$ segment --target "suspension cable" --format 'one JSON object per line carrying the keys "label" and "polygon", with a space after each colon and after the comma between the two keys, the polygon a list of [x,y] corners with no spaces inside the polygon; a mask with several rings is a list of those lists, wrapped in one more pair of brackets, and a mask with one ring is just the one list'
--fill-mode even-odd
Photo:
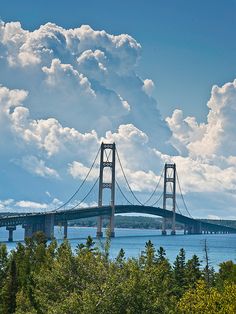
{"label": "suspension cable", "polygon": [[145,206],[152,198],[156,192],[158,188],[162,177],[164,172],[164,168],[163,167],[161,175],[157,184],[156,185],[155,189],[154,190],[150,196],[144,203]]}
{"label": "suspension cable", "polygon": [[188,209],[182,193],[182,189],[181,188],[179,179],[177,171],[176,170],[177,180],[178,184],[182,200],[186,211],[191,218],[193,218],[193,217],[190,213]]}
{"label": "suspension cable", "polygon": [[[175,198],[175,205],[181,215],[182,215],[182,214]],[[171,184],[170,189],[171,187],[171,191],[173,194],[173,189]],[[169,179],[169,176],[168,177]]]}
{"label": "suspension cable", "polygon": [[182,215],[182,213],[177,203],[177,201],[175,201],[175,204],[180,214]]}
{"label": "suspension cable", "polygon": [[123,192],[118,182],[117,181],[116,179],[115,181],[117,186],[120,192],[126,201],[131,205],[133,205],[133,203],[128,200],[128,199]]}
{"label": "suspension cable", "polygon": [[71,197],[64,203],[55,209],[54,211],[56,211],[67,205],[75,196],[80,190],[83,186],[91,172],[94,166],[98,156],[101,148],[100,147],[91,166],[84,179],[81,183],[80,185]]}
{"label": "suspension cable", "polygon": [[145,204],[141,203],[132,190],[130,186],[126,176],[122,165],[121,162],[117,149],[116,148],[116,152],[120,166],[124,177],[127,185],[131,193],[138,203],[142,206],[145,206],[143,205]]}
{"label": "suspension cable", "polygon": [[[99,175],[93,185],[85,196],[81,201],[71,208],[69,209],[71,210],[75,209],[84,202],[84,201],[89,195],[92,191],[96,185],[99,179]],[[111,152],[107,155],[106,150],[105,152],[107,160],[105,161],[108,161],[110,156]],[[95,160],[97,159],[98,153],[97,155]],[[98,152],[99,154],[100,150],[100,148]]]}
{"label": "suspension cable", "polygon": [[[120,186],[118,182],[117,181],[116,179],[115,181],[117,186],[120,192],[126,201],[131,205],[133,205],[133,203],[131,203],[125,195]],[[108,155],[107,154],[106,149],[105,151],[106,158],[107,160],[105,161],[109,161],[110,153],[111,155],[111,149]]]}
{"label": "suspension cable", "polygon": [[99,179],[99,178],[98,176],[96,180],[88,192],[82,200],[71,208],[68,210],[72,210],[75,209],[80,205],[82,204],[92,191],[97,183]]}
{"label": "suspension cable", "polygon": [[149,206],[152,207],[153,207],[158,204],[161,199],[163,196],[164,192],[162,192],[162,193],[159,197],[156,202]]}

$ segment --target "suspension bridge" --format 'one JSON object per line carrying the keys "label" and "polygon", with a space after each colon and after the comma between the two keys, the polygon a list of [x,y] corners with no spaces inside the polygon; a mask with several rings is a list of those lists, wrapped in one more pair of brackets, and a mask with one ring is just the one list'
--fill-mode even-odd
{"label": "suspension bridge", "polygon": [[[213,223],[206,222],[199,219],[194,219],[188,210],[181,187],[179,177],[177,171],[176,164],[172,163],[166,163],[152,192],[145,201],[140,200],[132,188],[127,177],[118,152],[115,143],[102,143],[96,155],[94,160],[85,177],[77,189],[68,200],[53,210],[41,212],[15,213],[0,216],[0,227],[6,227],[9,233],[8,241],[13,241],[13,232],[19,224],[25,229],[25,237],[32,237],[35,232],[43,231],[49,240],[54,237],[54,226],[60,226],[64,227],[64,237],[67,238],[68,221],[91,217],[98,217],[97,224],[97,238],[103,237],[103,218],[109,218],[109,230],[111,238],[115,236],[115,214],[123,214],[132,213],[149,214],[162,217],[162,234],[166,236],[167,232],[166,227],[167,221],[171,221],[171,234],[176,235],[176,222],[183,224],[185,234],[218,233],[236,233],[236,228],[229,227]],[[98,184],[98,201],[97,206],[91,206],[83,207],[86,201],[96,189]],[[98,171],[98,175],[91,185],[90,189],[81,197],[80,193],[83,187],[87,186],[96,171]],[[120,194],[119,199],[123,199],[125,204],[116,204],[115,199],[116,192]],[[109,203],[105,205],[104,190],[108,190]],[[177,202],[177,187],[182,204],[182,210]],[[119,177],[116,176],[116,161],[118,161],[119,171]],[[97,162],[100,153],[100,158],[99,167],[97,167]],[[122,184],[118,181],[122,179]],[[125,189],[121,188],[126,185]],[[79,197],[80,201],[76,201]]]}

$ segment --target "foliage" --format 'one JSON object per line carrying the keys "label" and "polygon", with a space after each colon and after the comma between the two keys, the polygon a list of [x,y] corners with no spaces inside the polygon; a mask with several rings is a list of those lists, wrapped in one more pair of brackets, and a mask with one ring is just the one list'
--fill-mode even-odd
{"label": "foliage", "polygon": [[[144,229],[161,229],[162,227],[162,219],[160,218],[155,217],[135,216],[116,215],[115,223],[115,227],[118,228]],[[88,218],[84,218],[68,222],[72,226],[94,227],[95,227],[97,223],[97,217],[92,217]],[[103,222],[104,226],[108,227],[110,222],[109,219],[105,218]],[[167,221],[166,226],[168,230],[172,227],[171,222]],[[179,223],[176,223],[176,227],[179,229],[183,229],[183,225]]]}
{"label": "foliage", "polygon": [[208,283],[202,280],[198,281],[196,289],[191,289],[186,292],[178,304],[179,313],[187,314],[191,313],[192,314],[204,314],[227,313],[232,314],[236,313],[236,285],[234,284],[225,283],[222,288],[222,291],[217,290],[215,287],[208,287]]}
{"label": "foliage", "polygon": [[66,239],[59,247],[55,240],[47,244],[44,235],[39,233],[33,239],[29,239],[23,244],[19,243],[14,251],[7,253],[5,244],[0,246],[0,314],[30,314],[109,313],[119,314],[146,313],[236,313],[235,299],[236,295],[236,265],[231,261],[222,263],[217,274],[213,273],[214,281],[208,280],[205,269],[201,267],[198,257],[196,255],[186,261],[185,252],[182,248],[172,266],[169,262],[163,248],[156,249],[151,241],[147,242],[139,258],[126,258],[122,248],[114,260],[109,258],[110,241],[108,237],[101,249],[96,247],[93,240],[90,236],[85,243],[78,245],[74,253],[71,248],[70,244]]}

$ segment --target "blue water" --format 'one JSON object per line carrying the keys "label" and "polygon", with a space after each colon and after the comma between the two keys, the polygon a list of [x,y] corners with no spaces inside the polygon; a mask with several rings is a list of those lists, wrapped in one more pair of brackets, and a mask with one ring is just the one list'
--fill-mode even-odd
{"label": "blue water", "polygon": [[[189,258],[195,253],[202,261],[202,265],[204,266],[204,253],[203,251],[205,239],[207,240],[207,244],[209,251],[210,265],[217,269],[219,264],[224,261],[229,260],[236,262],[236,234],[221,234],[183,235],[180,230],[177,235],[173,236],[169,235],[165,236],[161,235],[160,230],[140,229],[122,229],[116,228],[116,237],[111,240],[111,245],[110,254],[111,258],[116,257],[120,249],[124,248],[127,257],[138,257],[144,248],[145,244],[148,240],[151,240],[157,249],[161,246],[165,248],[167,256],[172,263],[181,248],[184,248],[186,252],[186,257]],[[97,245],[101,247],[101,242],[95,239],[96,233],[96,228],[82,227],[68,227],[68,238],[74,250],[79,243],[84,243],[88,235],[90,235],[94,238]],[[15,249],[18,241],[23,241],[24,231],[21,227],[17,227],[16,231],[14,231],[14,242],[11,243],[7,242],[8,233],[4,228],[0,228],[0,242],[5,242],[9,250]],[[61,242],[63,238],[63,230],[58,227],[55,227],[55,235],[59,242]]]}

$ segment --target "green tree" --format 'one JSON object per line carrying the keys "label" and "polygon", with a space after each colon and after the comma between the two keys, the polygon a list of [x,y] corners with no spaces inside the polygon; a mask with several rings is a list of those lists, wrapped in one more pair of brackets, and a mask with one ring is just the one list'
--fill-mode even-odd
{"label": "green tree", "polygon": [[222,263],[218,266],[220,266],[218,274],[216,276],[216,282],[218,286],[222,286],[225,280],[226,281],[231,282],[236,284],[236,264],[235,264],[231,261],[227,261]]}
{"label": "green tree", "polygon": [[0,283],[2,282],[4,277],[5,277],[7,265],[8,257],[7,248],[5,244],[0,244]]}
{"label": "green tree", "polygon": [[156,252],[155,248],[151,240],[150,240],[145,243],[145,249],[142,253],[140,259],[141,266],[143,264],[144,267],[151,267],[156,261],[156,255],[155,257]]}
{"label": "green tree", "polygon": [[201,278],[202,274],[200,268],[200,263],[199,258],[195,255],[193,255],[193,257],[187,261],[186,266],[185,274],[186,278],[186,285],[191,288],[195,286],[196,282]]}
{"label": "green tree", "polygon": [[225,314],[232,314],[236,313],[236,301],[235,303],[236,297],[236,284],[231,282],[227,282],[227,280],[224,284],[224,287],[222,292],[221,293],[220,304],[221,302],[221,309],[220,313]]}
{"label": "green tree", "polygon": [[22,290],[21,290],[17,293],[16,298],[16,309],[15,313],[18,314],[37,314],[37,312],[29,299],[26,293]]}
{"label": "green tree", "polygon": [[166,253],[163,247],[160,247],[157,251],[157,263],[161,263],[165,261],[166,259]]}
{"label": "green tree", "polygon": [[2,312],[0,312],[2,314],[11,314],[15,312],[16,306],[16,297],[18,286],[18,280],[17,275],[16,262],[13,255],[11,259],[5,282],[2,289],[2,307],[0,308]]}
{"label": "green tree", "polygon": [[35,306],[38,312],[43,314],[55,308],[57,304],[67,299],[70,294],[77,286],[77,277],[75,261],[69,242],[65,239],[62,244],[58,247],[55,253],[55,257],[50,264],[46,262],[42,266],[39,271],[34,273],[34,277],[33,277],[35,286],[34,289]]}
{"label": "green tree", "polygon": [[174,275],[176,292],[177,296],[181,296],[185,290],[186,288],[187,283],[186,276],[186,269],[185,252],[183,248],[181,248],[178,255],[177,256],[175,261],[174,262]]}
{"label": "green tree", "polygon": [[124,252],[123,248],[121,248],[116,258],[116,263],[120,266],[118,267],[122,267],[124,265],[125,259],[125,250]]}
{"label": "green tree", "polygon": [[214,287],[209,288],[207,282],[200,280],[197,284],[196,289],[192,288],[186,292],[178,303],[178,307],[179,313],[184,314],[214,314],[218,313],[225,314],[232,314],[236,313],[236,284],[226,284],[221,292]]}
{"label": "green tree", "polygon": [[236,314],[236,303],[235,265],[232,261],[221,263],[215,287],[206,280],[206,272],[200,270],[200,263],[196,254],[186,262],[185,251],[181,249],[172,267],[165,255],[165,251],[161,246],[157,252],[151,241],[147,241],[144,250],[139,258],[125,258],[125,253],[122,248],[114,261],[109,258],[110,240],[107,236],[107,244],[100,250],[94,246],[94,240],[89,236],[84,244],[78,246],[76,253],[72,252],[69,242],[65,239],[59,247],[55,239],[47,245],[44,235],[38,233],[33,239],[27,239],[25,244],[19,243],[14,251],[8,254],[5,246],[0,246],[0,273],[1,277],[0,304],[0,314],[70,314],[105,313],[121,314],[125,313],[129,314],[156,313],[170,314],[179,313],[201,314],[208,313]]}
{"label": "green tree", "polygon": [[86,241],[85,245],[84,243],[80,243],[77,247],[76,251],[78,252],[81,251],[92,252],[98,249],[94,247],[95,243],[93,240],[93,238],[89,235],[86,240]]}
{"label": "green tree", "polygon": [[[0,304],[4,303],[3,302],[2,297],[2,290],[4,283],[6,279],[7,274],[8,258],[7,248],[5,244],[0,244]],[[0,312],[1,314],[1,309]]]}

